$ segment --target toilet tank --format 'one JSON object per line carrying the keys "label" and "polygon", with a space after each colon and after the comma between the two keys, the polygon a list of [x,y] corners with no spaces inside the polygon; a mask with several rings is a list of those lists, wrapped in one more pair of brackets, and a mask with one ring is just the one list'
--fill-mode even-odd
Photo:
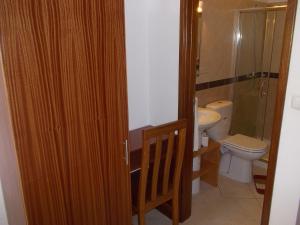
{"label": "toilet tank", "polygon": [[206,108],[213,110],[221,114],[221,120],[213,127],[207,130],[208,136],[215,140],[222,140],[226,138],[229,134],[229,132],[231,124],[232,113],[233,107],[233,103],[230,101],[223,100],[219,101],[213,102],[207,105],[206,104]]}

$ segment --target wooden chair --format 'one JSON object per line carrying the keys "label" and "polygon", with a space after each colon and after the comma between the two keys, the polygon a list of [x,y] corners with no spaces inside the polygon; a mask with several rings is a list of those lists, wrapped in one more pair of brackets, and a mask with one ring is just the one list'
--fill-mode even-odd
{"label": "wooden chair", "polygon": [[[145,225],[145,214],[149,211],[171,200],[172,200],[172,213],[173,225],[177,225],[179,222],[179,189],[182,165],[185,148],[186,132],[186,120],[181,120],[171,123],[155,127],[144,131],[143,136],[142,162],[138,186],[138,196],[136,208],[138,216],[139,225]],[[152,150],[154,146],[154,150],[153,154],[150,153]],[[154,139],[156,143],[152,143]]]}

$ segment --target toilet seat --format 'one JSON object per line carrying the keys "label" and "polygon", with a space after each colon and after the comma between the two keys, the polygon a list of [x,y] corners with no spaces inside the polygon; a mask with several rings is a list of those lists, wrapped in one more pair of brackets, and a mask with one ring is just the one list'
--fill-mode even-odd
{"label": "toilet seat", "polygon": [[266,143],[258,139],[250,137],[241,134],[237,134],[233,136],[231,136],[229,137],[224,140],[223,143],[225,147],[234,147],[234,148],[242,151],[249,152],[257,153],[266,151],[267,145]]}

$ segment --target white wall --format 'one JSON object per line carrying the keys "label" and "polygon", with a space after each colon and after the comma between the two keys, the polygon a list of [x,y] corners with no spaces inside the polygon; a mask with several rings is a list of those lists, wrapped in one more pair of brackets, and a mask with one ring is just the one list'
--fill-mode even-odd
{"label": "white wall", "polygon": [[149,10],[149,61],[150,83],[150,123],[155,125],[178,119],[178,96],[179,52],[179,31],[180,9],[180,0],[149,0],[148,6]]}
{"label": "white wall", "polygon": [[148,63],[149,59],[148,54],[148,26],[146,9],[147,11],[147,0],[125,0],[126,43],[127,65],[128,94],[129,116],[129,129],[137,128],[149,124],[149,78]]}
{"label": "white wall", "polygon": [[300,66],[299,62],[300,56],[300,4],[298,4],[298,8],[292,53],[286,99],[279,149],[278,159],[275,180],[270,219],[270,225],[295,225],[300,198],[300,144],[299,140],[300,118],[300,111],[291,108],[292,96],[296,95],[300,96]]}
{"label": "white wall", "polygon": [[0,182],[0,224],[3,225],[8,225],[6,211],[3,195],[2,185],[1,183],[1,179]]}
{"label": "white wall", "polygon": [[127,63],[128,91],[129,115],[129,128],[132,129],[150,124],[154,125],[178,119],[178,75],[179,53],[179,0],[125,0],[126,24],[126,41]]}

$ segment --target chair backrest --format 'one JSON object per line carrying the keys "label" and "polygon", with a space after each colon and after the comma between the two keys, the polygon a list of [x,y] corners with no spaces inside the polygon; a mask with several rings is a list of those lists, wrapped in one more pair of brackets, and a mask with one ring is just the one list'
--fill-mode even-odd
{"label": "chair backrest", "polygon": [[[139,182],[138,205],[139,209],[147,211],[171,199],[174,195],[178,195],[183,158],[185,149],[186,131],[186,120],[180,120],[178,121],[155,127],[145,130],[143,134],[142,164]],[[151,173],[148,172],[151,167]],[[146,195],[149,196],[147,199]]]}

